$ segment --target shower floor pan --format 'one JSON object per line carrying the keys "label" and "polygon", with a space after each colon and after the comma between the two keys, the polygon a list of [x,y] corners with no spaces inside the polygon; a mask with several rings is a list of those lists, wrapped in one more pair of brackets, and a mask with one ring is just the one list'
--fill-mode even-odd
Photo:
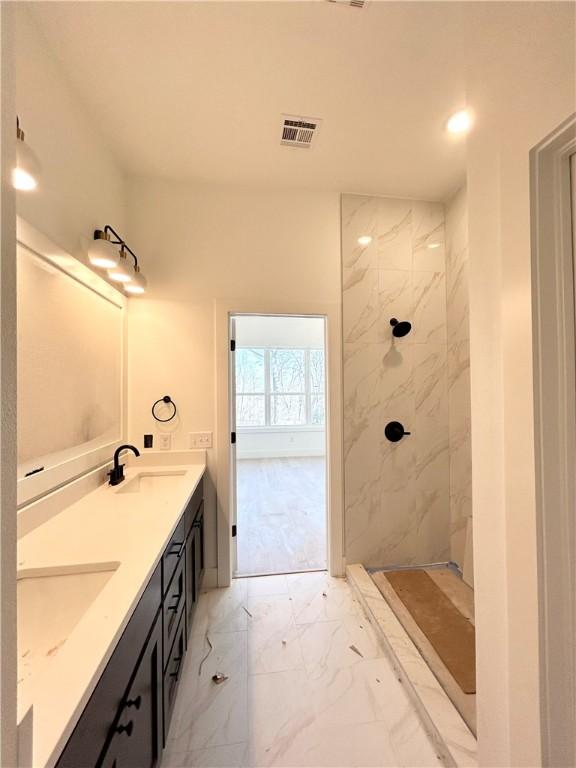
{"label": "shower floor pan", "polygon": [[476,735],[476,707],[474,621],[474,598],[473,591],[450,566],[433,566],[371,571],[371,577],[411,639],[472,732]]}

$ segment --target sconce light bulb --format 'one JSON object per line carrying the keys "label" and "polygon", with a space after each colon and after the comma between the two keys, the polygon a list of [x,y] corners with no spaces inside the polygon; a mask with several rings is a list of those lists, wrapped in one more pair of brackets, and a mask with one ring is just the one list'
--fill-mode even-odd
{"label": "sconce light bulb", "polygon": [[144,293],[146,289],[147,282],[145,278],[140,271],[139,267],[135,267],[134,272],[131,281],[124,286],[126,291],[127,292],[133,295],[139,295]]}
{"label": "sconce light bulb", "polygon": [[15,189],[21,191],[31,191],[37,188],[39,179],[41,175],[41,166],[34,152],[24,140],[24,133],[17,124],[17,131],[16,154],[16,165],[12,172],[12,184]]}
{"label": "sconce light bulb", "polygon": [[100,237],[93,239],[88,252],[88,257],[91,264],[99,268],[113,270],[118,266],[120,259],[120,253],[117,245],[113,243],[106,237]]}

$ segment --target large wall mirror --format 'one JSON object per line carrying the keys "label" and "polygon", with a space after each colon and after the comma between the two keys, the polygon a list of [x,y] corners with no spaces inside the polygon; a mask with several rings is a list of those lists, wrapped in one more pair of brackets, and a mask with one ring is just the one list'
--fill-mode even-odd
{"label": "large wall mirror", "polygon": [[80,262],[50,245],[30,227],[19,221],[17,258],[18,358],[18,388],[17,392],[18,432],[18,503],[22,505],[110,459],[112,448],[123,438],[124,346],[125,298]]}

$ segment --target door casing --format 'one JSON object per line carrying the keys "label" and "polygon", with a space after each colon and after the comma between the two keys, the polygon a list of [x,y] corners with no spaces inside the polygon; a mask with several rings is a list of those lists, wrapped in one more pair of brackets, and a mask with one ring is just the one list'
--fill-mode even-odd
{"label": "door casing", "polygon": [[326,377],[327,511],[327,549],[329,573],[334,576],[345,576],[343,492],[343,438],[341,311],[339,304],[302,303],[286,301],[216,300],[214,307],[215,314],[216,384],[217,395],[216,410],[217,487],[217,521],[218,587],[230,586],[232,578],[232,537],[233,511],[231,507],[230,394],[229,347],[230,319],[235,315],[247,314],[262,315],[315,316],[325,318]]}
{"label": "door casing", "polygon": [[537,534],[538,561],[541,728],[543,766],[576,765],[576,531],[575,511],[576,505],[576,353],[573,246],[570,183],[570,156],[576,152],[576,115],[573,115],[533,149],[530,156],[532,280]]}

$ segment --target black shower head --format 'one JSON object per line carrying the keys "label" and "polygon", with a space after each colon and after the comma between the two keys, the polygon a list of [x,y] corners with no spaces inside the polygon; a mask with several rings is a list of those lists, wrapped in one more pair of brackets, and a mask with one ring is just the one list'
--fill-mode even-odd
{"label": "black shower head", "polygon": [[392,332],[395,337],[401,337],[406,336],[410,332],[412,327],[410,322],[406,321],[399,322],[395,317],[390,320],[390,324],[393,328]]}

